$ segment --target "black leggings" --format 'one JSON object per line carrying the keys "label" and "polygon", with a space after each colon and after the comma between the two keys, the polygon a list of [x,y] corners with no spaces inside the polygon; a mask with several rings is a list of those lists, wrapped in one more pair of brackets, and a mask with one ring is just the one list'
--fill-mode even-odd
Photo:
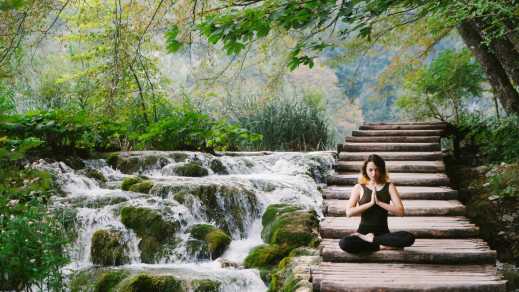
{"label": "black leggings", "polygon": [[351,253],[372,252],[377,251],[380,249],[379,245],[401,248],[410,246],[414,243],[415,239],[414,235],[409,232],[405,231],[400,231],[396,232],[392,232],[379,235],[375,236],[372,242],[368,242],[355,235],[346,236],[340,240],[339,245],[341,249],[347,252]]}

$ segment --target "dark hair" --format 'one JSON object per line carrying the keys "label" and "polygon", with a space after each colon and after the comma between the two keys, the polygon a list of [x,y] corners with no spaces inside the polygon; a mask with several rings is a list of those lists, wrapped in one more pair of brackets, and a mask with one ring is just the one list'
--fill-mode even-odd
{"label": "dark hair", "polygon": [[365,184],[369,181],[369,177],[367,174],[367,170],[366,170],[368,162],[373,162],[380,172],[380,177],[382,181],[381,182],[385,183],[389,180],[386,169],[385,164],[385,162],[381,156],[374,154],[372,154],[368,156],[367,160],[365,160],[361,169],[361,175],[359,178],[358,183],[361,184]]}

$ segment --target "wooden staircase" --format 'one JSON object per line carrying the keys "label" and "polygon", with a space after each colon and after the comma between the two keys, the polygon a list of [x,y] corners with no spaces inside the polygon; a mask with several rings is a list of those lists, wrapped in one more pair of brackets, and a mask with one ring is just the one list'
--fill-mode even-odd
{"label": "wooden staircase", "polygon": [[[478,238],[478,228],[464,216],[465,206],[457,200],[457,191],[450,188],[440,147],[440,137],[445,134],[447,125],[443,123],[398,123],[394,124],[370,124],[361,126],[359,130],[352,133],[352,137],[347,137],[338,156],[339,160],[336,165],[336,173],[328,178],[328,187],[323,193],[326,216],[319,226],[322,239],[320,247],[322,261],[319,266],[312,268],[312,282],[315,291],[506,291],[506,282],[496,274],[496,252],[488,247],[487,243]],[[356,231],[361,217],[346,218],[345,213],[346,201],[358,178],[363,161],[372,153],[378,154],[385,159],[390,178],[399,191],[406,211],[405,217],[388,217],[390,231],[406,230],[414,234],[416,238],[414,245],[403,250],[384,250],[362,255],[350,254],[341,250],[338,245],[339,239]]]}

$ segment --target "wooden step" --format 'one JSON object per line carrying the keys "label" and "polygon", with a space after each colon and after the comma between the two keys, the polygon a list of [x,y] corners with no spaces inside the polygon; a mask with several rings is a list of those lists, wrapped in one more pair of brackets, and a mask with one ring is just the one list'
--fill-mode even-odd
{"label": "wooden step", "polygon": [[397,143],[439,143],[440,139],[440,136],[355,136],[350,136],[345,138],[345,142],[352,143],[382,142]]}
{"label": "wooden step", "polygon": [[366,125],[362,125],[358,128],[361,130],[446,130],[447,128],[447,124],[368,124]]}
{"label": "wooden step", "polygon": [[399,263],[392,264],[388,263],[336,263],[322,262],[319,266],[311,269],[313,287],[315,291],[326,292],[357,291],[355,292],[374,291],[426,291],[430,292],[457,291],[469,291],[502,292],[506,291],[506,282],[499,277],[495,265],[430,265]]}
{"label": "wooden step", "polygon": [[[392,182],[397,186],[449,186],[449,180],[448,176],[442,173],[390,173],[389,176],[391,182]],[[359,173],[339,173],[337,174],[329,175],[327,178],[328,185],[354,185],[358,182]]]}
{"label": "wooden step", "polygon": [[[423,187],[417,186],[401,186],[397,188],[402,199],[411,200],[415,199],[428,200],[450,200],[457,199],[458,192],[448,187]],[[323,190],[323,197],[326,199],[332,199],[345,200],[349,199],[353,186],[329,186]]]}
{"label": "wooden step", "polygon": [[[417,217],[409,216],[407,217],[388,217],[388,224],[389,228],[392,232],[399,231],[408,231],[412,233],[418,238],[469,238],[478,236],[478,227],[470,222],[464,217]],[[341,238],[357,231],[360,221],[360,217],[325,217],[320,224],[320,233],[323,238]]]}
{"label": "wooden step", "polygon": [[444,130],[356,130],[352,132],[352,136],[441,136],[444,134]]}
{"label": "wooden step", "polygon": [[384,160],[389,161],[393,160],[406,161],[435,161],[443,159],[443,153],[438,151],[436,152],[382,152],[374,151],[372,152],[343,152],[339,153],[339,160],[344,161],[365,161],[369,155],[374,154],[381,156]]}
{"label": "wooden step", "polygon": [[[405,216],[460,216],[465,214],[465,206],[457,200],[404,200],[402,201],[405,211]],[[346,212],[346,208],[347,200],[325,200],[324,203],[325,212],[326,216],[336,217],[345,216]]]}
{"label": "wooden step", "polygon": [[436,125],[445,127],[449,126],[447,122],[437,121],[422,121],[424,122],[409,121],[407,122],[403,121],[401,122],[384,122],[366,123],[362,124],[365,125]]}
{"label": "wooden step", "polygon": [[[388,172],[405,172],[426,173],[430,173],[445,172],[445,166],[443,161],[386,161],[386,168]],[[334,168],[338,171],[360,171],[365,161],[338,161]]]}
{"label": "wooden step", "polygon": [[347,152],[382,152],[405,151],[416,151],[420,152],[437,151],[441,150],[440,143],[344,143],[342,146],[342,151]]}
{"label": "wooden step", "polygon": [[324,239],[320,245],[321,254],[323,261],[330,262],[399,262],[412,263],[435,264],[481,264],[486,263],[491,264],[495,264],[496,256],[496,251],[489,248],[486,242],[481,239],[417,239],[413,245],[402,250],[381,250],[367,254],[351,254],[340,249],[339,244],[339,239]]}

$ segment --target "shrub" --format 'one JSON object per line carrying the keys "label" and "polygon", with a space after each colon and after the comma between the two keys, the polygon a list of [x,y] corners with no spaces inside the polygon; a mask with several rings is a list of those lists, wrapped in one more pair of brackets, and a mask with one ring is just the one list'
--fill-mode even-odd
{"label": "shrub", "polygon": [[252,132],[260,134],[264,139],[253,142],[252,148],[266,150],[284,150],[299,151],[322,150],[329,148],[334,141],[323,109],[313,103],[299,100],[289,100],[274,98],[263,103],[254,100],[243,106],[237,117],[240,126]]}

